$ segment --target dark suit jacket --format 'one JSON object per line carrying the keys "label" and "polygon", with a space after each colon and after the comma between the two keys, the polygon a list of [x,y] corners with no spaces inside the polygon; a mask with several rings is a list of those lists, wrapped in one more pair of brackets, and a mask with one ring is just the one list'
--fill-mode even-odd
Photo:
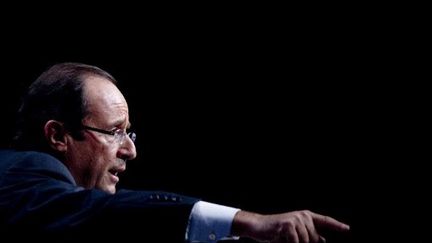
{"label": "dark suit jacket", "polygon": [[197,199],[166,192],[119,190],[116,194],[112,195],[96,189],[88,190],[78,187],[68,169],[58,160],[48,154],[30,151],[22,152],[7,150],[0,150],[0,233],[10,236],[14,239],[42,237],[44,241],[69,242],[80,240],[84,241],[91,238],[103,241],[113,241],[133,239],[138,242],[184,242],[185,231],[191,209]]}

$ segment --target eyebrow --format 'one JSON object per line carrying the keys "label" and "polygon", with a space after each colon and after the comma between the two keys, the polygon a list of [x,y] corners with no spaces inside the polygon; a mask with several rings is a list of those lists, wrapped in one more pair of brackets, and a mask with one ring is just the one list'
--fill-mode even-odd
{"label": "eyebrow", "polygon": [[[124,119],[120,119],[116,120],[112,122],[113,126],[118,127],[120,125],[124,124]],[[129,121],[127,125],[126,124],[126,129],[130,129],[131,125],[131,124]]]}

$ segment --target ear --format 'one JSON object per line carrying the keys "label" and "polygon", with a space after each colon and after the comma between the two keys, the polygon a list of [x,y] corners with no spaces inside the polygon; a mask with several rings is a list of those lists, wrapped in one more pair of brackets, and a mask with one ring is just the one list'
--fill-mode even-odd
{"label": "ear", "polygon": [[57,151],[61,152],[65,152],[67,150],[66,133],[64,128],[63,123],[59,122],[55,120],[50,120],[45,124],[44,129],[44,134],[47,139],[48,142],[50,147]]}

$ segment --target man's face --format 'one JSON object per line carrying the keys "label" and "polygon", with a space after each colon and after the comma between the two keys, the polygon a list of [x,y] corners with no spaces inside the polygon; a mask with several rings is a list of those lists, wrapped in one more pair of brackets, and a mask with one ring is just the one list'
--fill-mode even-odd
{"label": "man's face", "polygon": [[[67,138],[66,164],[74,177],[78,185],[87,188],[97,188],[112,194],[116,192],[116,185],[119,181],[118,174],[126,169],[126,161],[136,157],[136,149],[134,143],[128,136],[124,136],[123,139],[115,139],[113,135],[105,134],[90,130],[83,130],[84,140],[77,140],[68,135]],[[84,86],[84,98],[87,102],[87,108],[89,113],[83,120],[83,125],[108,131],[114,131],[120,129],[124,131],[130,126],[129,120],[128,107],[126,102],[123,96],[114,84],[103,78],[95,76],[91,76],[86,78]]]}

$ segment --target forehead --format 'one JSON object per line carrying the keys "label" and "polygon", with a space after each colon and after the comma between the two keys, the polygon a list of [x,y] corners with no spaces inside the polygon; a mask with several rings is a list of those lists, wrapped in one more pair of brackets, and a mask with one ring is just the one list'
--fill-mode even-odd
{"label": "forehead", "polygon": [[84,84],[84,95],[86,102],[87,109],[89,113],[87,118],[98,120],[105,120],[111,123],[115,120],[126,120],[128,117],[128,109],[126,101],[124,97],[116,86],[108,79],[97,76],[90,76],[85,79]]}

